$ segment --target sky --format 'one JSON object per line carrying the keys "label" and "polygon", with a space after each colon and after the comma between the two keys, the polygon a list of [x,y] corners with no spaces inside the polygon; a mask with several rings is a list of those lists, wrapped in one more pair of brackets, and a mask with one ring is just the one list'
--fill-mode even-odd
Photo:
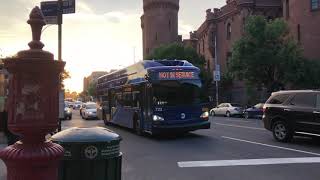
{"label": "sky", "polygon": [[[76,13],[63,15],[62,48],[62,58],[66,63],[66,70],[70,72],[71,78],[64,81],[67,90],[81,92],[83,89],[83,78],[89,75],[94,71],[107,71],[122,68],[132,64],[136,61],[142,60],[142,33],[140,23],[140,17],[143,13],[143,0],[76,0]],[[33,7],[40,6],[41,0],[0,0],[0,57],[12,56],[21,50],[30,49],[27,45],[31,38],[31,33],[30,26],[26,23],[29,14]],[[225,4],[225,0],[180,0],[179,23],[179,32],[184,38],[188,38],[189,32],[195,30],[202,24],[205,19],[207,9],[219,8]],[[58,40],[58,30],[57,25],[44,26],[41,41],[45,44],[44,50],[49,51],[55,55],[55,59],[57,59]]]}

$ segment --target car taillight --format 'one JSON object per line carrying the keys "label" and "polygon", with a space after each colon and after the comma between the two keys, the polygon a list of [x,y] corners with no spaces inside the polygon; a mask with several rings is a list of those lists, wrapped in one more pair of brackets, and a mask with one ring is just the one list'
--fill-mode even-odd
{"label": "car taillight", "polygon": [[264,114],[266,110],[266,107],[263,107],[262,110]]}

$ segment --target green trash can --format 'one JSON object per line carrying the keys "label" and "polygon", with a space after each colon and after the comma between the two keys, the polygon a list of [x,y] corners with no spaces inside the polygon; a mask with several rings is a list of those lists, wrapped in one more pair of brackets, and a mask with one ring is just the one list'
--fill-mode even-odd
{"label": "green trash can", "polygon": [[120,145],[121,137],[117,134],[105,128],[99,127],[93,128],[71,128],[58,133],[52,136],[51,140],[55,143],[59,144],[65,148],[64,157],[59,168],[59,180],[121,180],[121,170],[122,154],[120,151]]}

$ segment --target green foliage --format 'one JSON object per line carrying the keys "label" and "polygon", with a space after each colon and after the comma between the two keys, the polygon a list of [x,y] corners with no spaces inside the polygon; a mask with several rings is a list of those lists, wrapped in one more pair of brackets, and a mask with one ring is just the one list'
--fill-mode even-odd
{"label": "green foliage", "polygon": [[[315,62],[305,61],[302,56],[302,51],[298,44],[289,37],[289,30],[288,26],[284,20],[278,19],[268,22],[263,16],[253,16],[248,19],[245,30],[245,35],[233,45],[233,53],[230,65],[230,71],[232,74],[233,78],[237,78],[256,87],[265,86],[269,92],[271,92],[282,89],[289,84],[292,88],[304,87],[307,76],[315,77],[319,77],[319,70],[312,68]],[[317,85],[316,81],[310,82],[307,87],[313,87]]]}
{"label": "green foliage", "polygon": [[161,47],[155,49],[152,54],[147,58],[150,59],[161,60],[165,59],[172,60],[178,59],[176,60],[187,60],[194,65],[202,69],[204,68],[205,60],[202,56],[201,58],[194,49],[190,47],[184,47],[182,44],[175,43],[165,46],[159,46]]}

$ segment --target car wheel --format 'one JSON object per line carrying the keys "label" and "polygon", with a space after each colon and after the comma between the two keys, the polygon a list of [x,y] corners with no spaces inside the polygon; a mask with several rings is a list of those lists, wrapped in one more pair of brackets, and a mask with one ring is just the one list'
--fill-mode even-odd
{"label": "car wheel", "polygon": [[245,112],[244,114],[244,118],[247,119],[251,118],[250,117],[248,112]]}
{"label": "car wheel", "polygon": [[281,142],[289,142],[293,137],[293,132],[289,126],[285,121],[276,121],[273,126],[272,130],[274,138],[278,141]]}
{"label": "car wheel", "polygon": [[228,111],[227,110],[226,115],[227,117],[231,117],[231,113]]}

